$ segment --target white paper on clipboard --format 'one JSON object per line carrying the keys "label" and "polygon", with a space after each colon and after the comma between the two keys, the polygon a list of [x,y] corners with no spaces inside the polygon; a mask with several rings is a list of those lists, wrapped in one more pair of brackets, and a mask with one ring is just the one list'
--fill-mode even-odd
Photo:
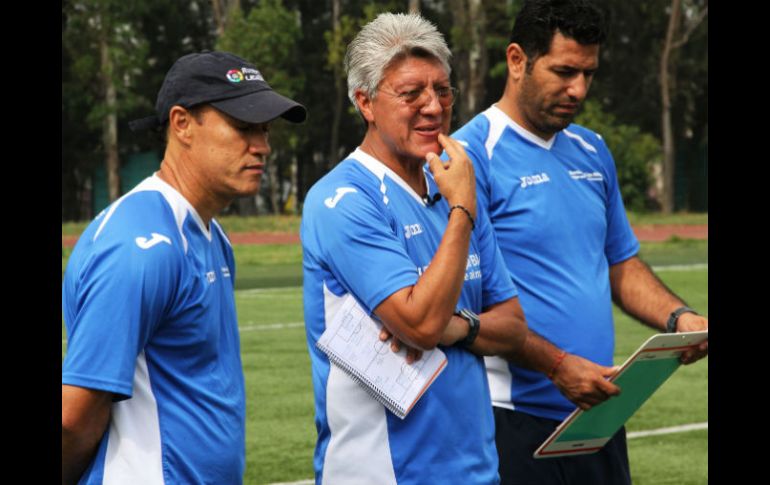
{"label": "white paper on clipboard", "polygon": [[610,380],[621,388],[622,393],[586,411],[578,408],[566,418],[533,454],[534,458],[543,458],[589,454],[600,450],[624,424],[641,406],[676,370],[681,364],[678,359],[684,351],[708,339],[708,331],[656,334],[643,343],[626,361],[618,372]]}

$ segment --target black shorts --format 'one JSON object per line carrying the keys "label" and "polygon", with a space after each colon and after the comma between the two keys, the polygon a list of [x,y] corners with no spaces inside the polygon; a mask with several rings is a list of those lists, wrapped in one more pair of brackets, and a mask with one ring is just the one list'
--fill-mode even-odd
{"label": "black shorts", "polygon": [[593,454],[555,458],[539,459],[532,458],[533,453],[554,430],[560,422],[494,406],[494,412],[496,431],[496,442],[499,458],[499,469],[502,485],[631,485],[631,480],[626,443],[625,428],[621,428],[601,450]]}

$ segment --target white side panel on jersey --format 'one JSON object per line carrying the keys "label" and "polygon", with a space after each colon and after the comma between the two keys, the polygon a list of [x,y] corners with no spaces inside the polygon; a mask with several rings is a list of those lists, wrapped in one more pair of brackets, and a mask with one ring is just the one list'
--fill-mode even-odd
{"label": "white side panel on jersey", "polygon": [[[331,363],[326,390],[326,413],[331,435],[324,459],[322,485],[397,485],[390,451],[385,407],[373,398],[357,383],[335,365]],[[336,296],[324,286],[325,308],[325,321],[329,321],[341,304],[344,298]]]}
{"label": "white side panel on jersey", "polygon": [[484,357],[490,390],[490,394],[493,406],[501,407],[512,410],[514,409],[511,398],[512,375],[506,361],[499,357]]}
{"label": "white side panel on jersey", "polygon": [[156,400],[152,392],[144,351],[138,357],[133,383],[133,397],[113,404],[104,468],[103,485],[164,485],[159,422]]}

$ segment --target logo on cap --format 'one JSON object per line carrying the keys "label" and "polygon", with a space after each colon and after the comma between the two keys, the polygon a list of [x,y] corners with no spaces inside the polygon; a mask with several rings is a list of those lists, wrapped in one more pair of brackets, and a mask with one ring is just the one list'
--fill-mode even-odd
{"label": "logo on cap", "polygon": [[232,69],[227,72],[226,76],[230,82],[238,83],[244,80],[244,76],[240,70],[236,69]]}
{"label": "logo on cap", "polygon": [[234,83],[239,83],[245,80],[248,81],[264,81],[263,77],[259,71],[252,68],[244,67],[241,69],[232,69],[227,72],[226,76],[228,80]]}
{"label": "logo on cap", "polygon": [[250,81],[258,80],[260,81],[264,81],[263,77],[259,71],[255,69],[247,67],[242,67],[242,71],[245,77],[245,80]]}

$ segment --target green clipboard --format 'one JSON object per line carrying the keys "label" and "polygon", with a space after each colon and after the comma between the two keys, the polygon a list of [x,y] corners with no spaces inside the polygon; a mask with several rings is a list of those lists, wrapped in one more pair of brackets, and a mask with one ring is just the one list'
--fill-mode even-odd
{"label": "green clipboard", "polygon": [[621,388],[622,393],[586,411],[578,408],[566,418],[533,454],[534,458],[543,458],[569,456],[594,453],[602,448],[621,427],[664,382],[672,375],[681,364],[679,358],[684,351],[708,339],[708,331],[657,334],[651,337],[623,364],[621,368],[610,380]]}

